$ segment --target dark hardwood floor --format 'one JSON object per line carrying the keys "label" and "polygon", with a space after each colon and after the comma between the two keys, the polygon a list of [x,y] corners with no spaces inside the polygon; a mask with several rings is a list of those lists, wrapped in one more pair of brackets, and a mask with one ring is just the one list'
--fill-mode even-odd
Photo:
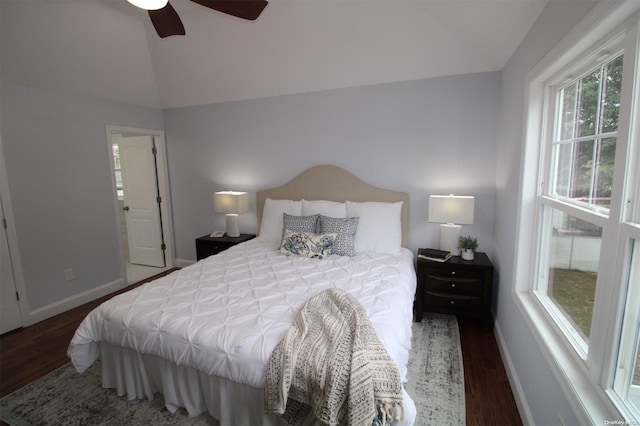
{"label": "dark hardwood floor", "polygon": [[170,273],[179,268],[175,268],[132,285],[114,293],[103,297],[33,325],[12,331],[0,336],[0,398],[24,386],[66,364],[69,360],[66,354],[67,348],[77,328],[84,317],[97,306],[115,295],[129,290],[154,279]]}
{"label": "dark hardwood floor", "polygon": [[462,318],[458,319],[463,358],[465,385],[466,425],[514,426],[523,424],[512,392],[493,331],[486,331],[480,321]]}
{"label": "dark hardwood floor", "polygon": [[[67,346],[81,320],[95,307],[113,295],[109,295],[28,327],[16,330],[0,336],[0,396],[4,396],[55,370],[69,362],[66,354]],[[460,318],[459,322],[464,368],[466,399],[466,415],[467,425],[502,425],[509,426],[522,424],[493,333],[484,329],[482,323]],[[147,280],[124,289],[118,293],[128,290],[147,281]]]}

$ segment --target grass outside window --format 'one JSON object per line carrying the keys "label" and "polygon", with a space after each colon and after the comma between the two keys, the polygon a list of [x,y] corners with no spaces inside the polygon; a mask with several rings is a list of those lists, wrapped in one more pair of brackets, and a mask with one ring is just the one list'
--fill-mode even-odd
{"label": "grass outside window", "polygon": [[[549,294],[559,308],[560,307],[566,314],[567,318],[573,322],[576,327],[586,338],[590,333],[597,276],[596,272],[587,272],[573,269],[551,268],[550,272],[553,282],[553,287]],[[640,352],[635,365],[633,381],[633,385],[640,386]]]}

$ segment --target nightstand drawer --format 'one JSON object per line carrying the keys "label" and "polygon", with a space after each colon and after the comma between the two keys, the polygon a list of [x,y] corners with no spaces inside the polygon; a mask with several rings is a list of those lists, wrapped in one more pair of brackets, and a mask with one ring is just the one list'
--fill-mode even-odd
{"label": "nightstand drawer", "polygon": [[198,260],[217,254],[227,249],[233,245],[223,243],[207,241],[206,242],[200,241],[196,241],[196,246],[197,256]]}
{"label": "nightstand drawer", "polygon": [[450,275],[446,276],[442,275],[433,275],[429,273],[426,277],[425,285],[427,290],[431,290],[452,291],[458,293],[482,294],[483,290],[483,278],[482,274],[465,274],[468,276],[463,278],[462,274]]}
{"label": "nightstand drawer", "polygon": [[460,266],[449,269],[444,268],[440,269],[437,267],[433,268],[429,268],[428,273],[429,276],[444,278],[449,278],[468,279],[473,280],[482,281],[484,277],[484,271],[463,270]]}
{"label": "nightstand drawer", "polygon": [[445,309],[453,311],[460,310],[469,313],[480,313],[482,306],[482,300],[480,297],[476,297],[460,294],[426,291],[426,297],[425,306],[428,308],[434,308]]}
{"label": "nightstand drawer", "polygon": [[228,244],[218,243],[213,243],[209,242],[204,244],[203,243],[197,244],[200,242],[197,242],[196,245],[198,249],[204,250],[204,252],[212,254],[216,254],[227,249],[233,245]]}

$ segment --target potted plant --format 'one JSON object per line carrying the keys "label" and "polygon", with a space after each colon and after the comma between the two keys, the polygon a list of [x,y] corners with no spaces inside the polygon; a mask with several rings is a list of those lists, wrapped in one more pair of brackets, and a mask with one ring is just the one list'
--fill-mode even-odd
{"label": "potted plant", "polygon": [[461,249],[461,256],[463,260],[474,260],[475,252],[478,247],[478,242],[477,238],[469,236],[464,237],[460,236],[458,243],[458,248]]}

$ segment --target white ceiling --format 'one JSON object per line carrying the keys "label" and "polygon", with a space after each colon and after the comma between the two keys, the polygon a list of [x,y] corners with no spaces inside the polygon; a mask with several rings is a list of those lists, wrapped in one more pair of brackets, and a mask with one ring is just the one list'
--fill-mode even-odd
{"label": "white ceiling", "polygon": [[451,75],[501,70],[546,4],[544,0],[272,0],[257,21],[246,21],[216,12],[186,0],[170,0],[185,25],[187,36],[161,39],[156,35],[146,13],[122,0],[1,0],[2,32],[0,40],[3,79],[17,83],[60,90],[154,107],[178,107]]}

